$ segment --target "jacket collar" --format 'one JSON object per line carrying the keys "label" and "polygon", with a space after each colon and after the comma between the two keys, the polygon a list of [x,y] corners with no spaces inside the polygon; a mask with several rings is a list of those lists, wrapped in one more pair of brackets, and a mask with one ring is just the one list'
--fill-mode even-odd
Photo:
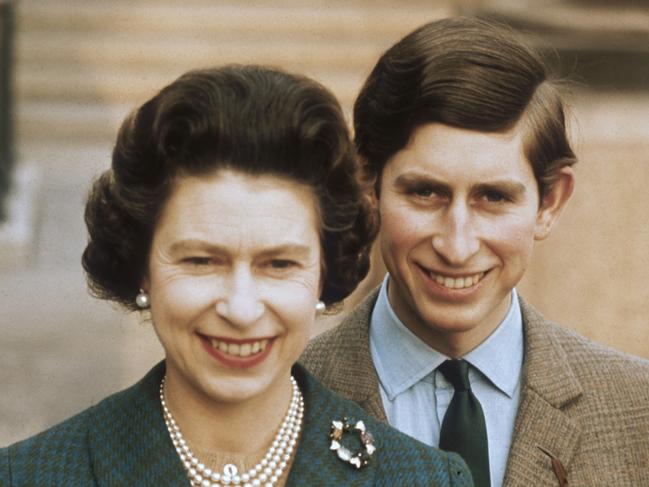
{"label": "jacket collar", "polygon": [[337,332],[337,345],[332,352],[334,360],[339,365],[329,370],[328,384],[336,384],[336,390],[340,395],[357,403],[370,414],[383,421],[387,422],[379,392],[379,379],[371,357],[370,347],[369,332],[371,313],[377,299],[380,287],[377,287],[348,315],[338,327]]}
{"label": "jacket collar", "polygon": [[525,349],[523,387],[504,484],[505,486],[517,484],[525,481],[531,485],[559,485],[552,467],[551,455],[560,461],[564,467],[568,467],[579,444],[581,432],[579,425],[568,416],[564,409],[583,394],[583,388],[574,373],[560,339],[558,326],[545,320],[532,306],[521,300],[525,339]]}

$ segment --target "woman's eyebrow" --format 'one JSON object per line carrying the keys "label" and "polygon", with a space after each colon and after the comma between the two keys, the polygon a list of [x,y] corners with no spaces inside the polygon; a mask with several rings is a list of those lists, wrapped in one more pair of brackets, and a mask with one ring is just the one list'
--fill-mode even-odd
{"label": "woman's eyebrow", "polygon": [[[204,250],[212,253],[227,254],[228,252],[225,247],[199,239],[188,239],[174,242],[169,248],[170,252],[175,253],[191,250]],[[282,243],[275,245],[271,245],[262,251],[260,255],[269,256],[287,254],[298,257],[307,257],[311,252],[311,247],[303,243]]]}
{"label": "woman's eyebrow", "polygon": [[180,240],[172,243],[169,248],[170,252],[174,253],[186,251],[191,250],[204,250],[216,253],[225,253],[226,249],[218,245],[199,239],[188,239],[184,240]]}
{"label": "woman's eyebrow", "polygon": [[279,255],[289,255],[297,258],[306,257],[311,254],[312,250],[310,246],[302,244],[292,243],[286,244],[281,244],[277,246],[271,247],[261,252],[261,255],[267,257]]}

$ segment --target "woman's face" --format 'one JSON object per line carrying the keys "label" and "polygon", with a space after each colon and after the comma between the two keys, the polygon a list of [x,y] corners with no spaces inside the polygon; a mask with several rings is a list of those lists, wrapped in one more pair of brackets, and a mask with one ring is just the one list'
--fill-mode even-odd
{"label": "woman's face", "polygon": [[287,388],[290,369],[305,347],[315,318],[315,305],[320,294],[321,257],[316,199],[310,189],[296,182],[274,176],[252,176],[236,171],[222,169],[207,176],[180,178],[164,208],[153,235],[148,271],[143,286],[150,294],[152,321],[166,353],[168,381],[197,399],[231,403],[258,397],[275,387]]}

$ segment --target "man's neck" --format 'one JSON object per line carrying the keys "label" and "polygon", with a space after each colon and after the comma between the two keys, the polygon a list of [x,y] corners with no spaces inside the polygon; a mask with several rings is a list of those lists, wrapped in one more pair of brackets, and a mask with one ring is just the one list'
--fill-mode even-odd
{"label": "man's neck", "polygon": [[408,303],[403,302],[392,289],[392,283],[388,277],[387,284],[387,291],[388,303],[400,321],[416,336],[430,347],[442,354],[452,358],[461,358],[476,348],[482,343],[496,330],[506,317],[511,305],[512,297],[511,290],[500,304],[478,323],[467,321],[463,322],[461,313],[458,313],[458,321],[452,324],[446,323],[442,326],[435,322],[433,318],[428,319],[420,314]]}

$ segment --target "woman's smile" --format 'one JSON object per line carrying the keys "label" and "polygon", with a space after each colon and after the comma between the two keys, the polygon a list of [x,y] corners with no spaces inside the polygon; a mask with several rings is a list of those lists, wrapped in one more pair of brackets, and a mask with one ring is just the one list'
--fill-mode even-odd
{"label": "woman's smile", "polygon": [[271,351],[275,338],[267,338],[247,340],[241,340],[207,337],[209,336],[199,335],[202,343],[207,353],[221,364],[228,367],[239,368],[247,368],[255,366],[264,361]]}

